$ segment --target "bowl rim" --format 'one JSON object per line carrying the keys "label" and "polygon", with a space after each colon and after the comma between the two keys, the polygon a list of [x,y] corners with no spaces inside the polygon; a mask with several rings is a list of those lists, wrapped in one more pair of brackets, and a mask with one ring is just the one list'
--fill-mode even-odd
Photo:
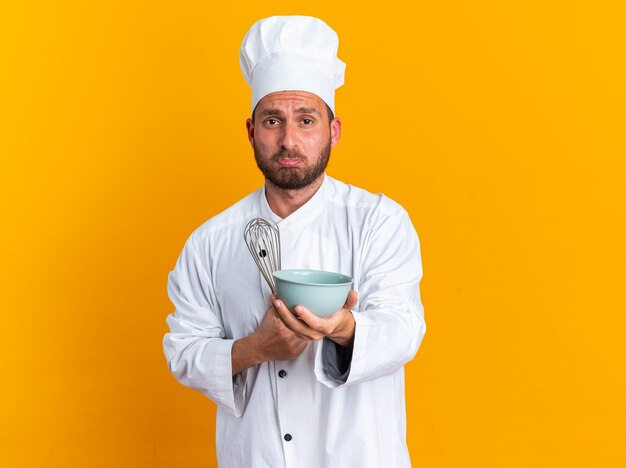
{"label": "bowl rim", "polygon": [[[349,276],[339,273],[325,270],[307,269],[281,269],[273,272],[273,276],[278,279],[282,281],[294,284],[305,285],[317,286],[330,287],[335,287],[349,285],[353,284],[353,279]],[[295,272],[303,272],[322,273],[335,275],[343,278],[345,281],[341,283],[317,283],[300,281],[289,279],[284,278],[277,274],[284,271]]]}

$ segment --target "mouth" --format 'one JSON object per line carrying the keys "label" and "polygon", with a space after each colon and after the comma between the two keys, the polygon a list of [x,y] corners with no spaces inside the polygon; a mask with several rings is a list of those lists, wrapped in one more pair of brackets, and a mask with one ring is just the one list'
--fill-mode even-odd
{"label": "mouth", "polygon": [[298,159],[282,158],[283,159],[278,159],[277,162],[280,166],[285,167],[294,167],[298,166],[302,164],[302,161]]}

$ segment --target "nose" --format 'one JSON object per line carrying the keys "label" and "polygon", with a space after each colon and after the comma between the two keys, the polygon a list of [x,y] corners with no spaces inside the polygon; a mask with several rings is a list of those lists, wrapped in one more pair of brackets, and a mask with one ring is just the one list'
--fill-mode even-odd
{"label": "nose", "polygon": [[283,126],[282,139],[281,144],[285,149],[290,150],[295,150],[298,146],[298,139],[297,130],[291,123],[287,123]]}

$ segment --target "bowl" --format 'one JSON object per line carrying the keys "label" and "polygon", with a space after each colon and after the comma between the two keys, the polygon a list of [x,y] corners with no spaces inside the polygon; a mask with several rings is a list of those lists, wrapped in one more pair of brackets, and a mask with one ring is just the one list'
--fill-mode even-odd
{"label": "bowl", "polygon": [[304,269],[287,269],[275,271],[273,275],[275,280],[277,295],[293,313],[295,305],[302,305],[316,315],[324,317],[338,311],[345,303],[352,284],[352,278],[342,274],[327,271]]}

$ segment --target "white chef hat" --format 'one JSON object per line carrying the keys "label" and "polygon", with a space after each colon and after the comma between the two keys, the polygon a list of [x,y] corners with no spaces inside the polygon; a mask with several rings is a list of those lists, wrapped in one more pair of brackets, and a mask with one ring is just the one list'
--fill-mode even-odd
{"label": "white chef hat", "polygon": [[274,16],[257,21],[246,34],[241,47],[240,64],[245,79],[252,89],[252,111],[265,95],[278,91],[293,90],[306,91],[317,95],[334,111],[334,90],[344,84],[345,63],[337,57],[338,39],[336,32],[320,19],[304,16]]}

